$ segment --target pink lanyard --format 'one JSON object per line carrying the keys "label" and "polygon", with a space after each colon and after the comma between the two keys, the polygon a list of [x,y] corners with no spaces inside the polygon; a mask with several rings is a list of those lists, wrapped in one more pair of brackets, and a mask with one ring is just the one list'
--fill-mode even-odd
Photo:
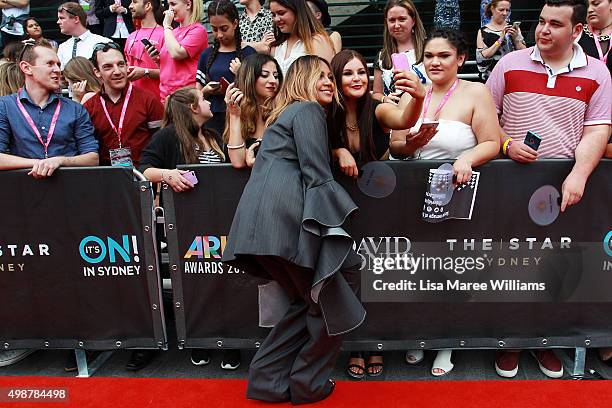
{"label": "pink lanyard", "polygon": [[47,141],[43,141],[41,134],[31,117],[21,102],[19,96],[23,90],[21,88],[17,94],[17,104],[23,115],[26,120],[32,129],[32,130],[44,148],[45,158],[46,160],[48,157],[48,147],[52,139],[61,108],[61,100],[58,99],[58,103],[55,109],[47,135]]}
{"label": "pink lanyard", "polygon": [[[459,79],[456,80],[447,92],[438,106],[434,114],[434,119],[437,119],[441,111],[448,100],[457,87],[459,83]],[[422,114],[422,118],[424,118],[428,110],[432,96],[433,90],[433,86],[428,89],[425,99]]]}
{"label": "pink lanyard", "polygon": [[599,58],[599,60],[603,62],[604,64],[607,63],[607,59],[609,54],[612,47],[612,39],[610,42],[610,46],[609,44],[608,50],[604,56],[599,40],[599,38],[595,33],[595,31],[591,28],[593,27],[589,27],[591,31],[593,34],[593,38],[598,52]]}
{"label": "pink lanyard", "polygon": [[123,124],[127,108],[132,91],[133,85],[134,84],[130,83],[122,108],[119,123],[118,129],[113,123],[108,111],[104,100],[102,96],[100,96],[100,101],[107,119],[113,130],[116,134],[118,138],[119,144],[119,148],[122,148],[121,136],[123,128]]}

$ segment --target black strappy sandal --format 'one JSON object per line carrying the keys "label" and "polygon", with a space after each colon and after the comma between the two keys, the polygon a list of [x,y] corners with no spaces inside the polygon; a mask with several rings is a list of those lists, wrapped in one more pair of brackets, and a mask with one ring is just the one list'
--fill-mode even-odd
{"label": "black strappy sandal", "polygon": [[[346,371],[348,376],[354,379],[362,379],[365,377],[366,369],[365,365],[355,364],[347,364]],[[358,358],[364,360],[363,356],[361,352],[354,352],[350,354],[350,359],[356,359]],[[353,369],[358,369],[362,372],[356,373]]]}
{"label": "black strappy sandal", "polygon": [[[366,366],[366,371],[369,377],[376,377],[381,375],[382,374],[384,370],[384,360],[383,361],[383,362],[379,362],[373,363],[368,362]],[[374,357],[379,357],[383,360],[384,358],[382,354],[370,354],[369,359],[373,358]],[[376,372],[371,372],[370,369],[373,368],[377,368],[380,367],[380,371]]]}

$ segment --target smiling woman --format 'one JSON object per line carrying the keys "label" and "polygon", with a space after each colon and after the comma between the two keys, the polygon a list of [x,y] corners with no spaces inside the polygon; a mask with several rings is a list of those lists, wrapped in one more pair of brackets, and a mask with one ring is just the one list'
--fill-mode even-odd
{"label": "smiling woman", "polygon": [[270,4],[274,25],[274,33],[275,39],[271,46],[271,53],[279,63],[284,75],[295,60],[304,55],[316,55],[330,62],[335,53],[333,44],[322,25],[315,17],[304,0],[271,0]]}
{"label": "smiling woman", "polygon": [[329,164],[329,152],[324,110],[337,98],[331,66],[324,60],[314,56],[304,56],[297,59],[289,69],[285,82],[277,96],[257,159],[236,211],[222,260],[254,275],[274,280],[289,299],[290,307],[258,349],[250,365],[247,398],[271,402],[290,401],[295,404],[314,402],[324,399],[334,391],[335,383],[329,380],[342,342],[342,334],[360,326],[366,314],[354,292],[357,288],[360,259],[352,249],[352,238],[341,228],[346,218],[358,208],[343,188],[334,181]]}

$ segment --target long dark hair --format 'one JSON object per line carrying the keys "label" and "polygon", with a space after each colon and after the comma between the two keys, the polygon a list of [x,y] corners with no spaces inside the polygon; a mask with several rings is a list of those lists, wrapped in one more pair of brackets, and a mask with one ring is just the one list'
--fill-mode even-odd
{"label": "long dark hair", "polygon": [[162,124],[162,128],[173,125],[179,142],[181,152],[185,159],[185,164],[195,164],[199,163],[198,154],[195,147],[203,151],[205,147],[198,137],[200,129],[202,130],[203,135],[214,151],[225,161],[225,156],[222,150],[217,143],[214,134],[208,129],[200,128],[194,119],[190,108],[197,105],[201,94],[195,87],[185,87],[179,89],[168,96],[166,100],[164,116]]}
{"label": "long dark hair", "polygon": [[[360,137],[360,162],[361,164],[377,160],[373,138],[374,112],[375,109],[374,102],[369,91],[370,87],[369,75],[365,94],[358,100],[356,105],[359,131]],[[346,112],[342,105],[334,101],[332,104],[331,113],[328,120],[328,130],[330,142],[332,148],[348,147],[348,143],[346,133]],[[361,54],[353,50],[345,49],[336,54],[331,62],[331,68],[337,83],[341,102],[344,101],[341,84],[344,68],[351,60],[356,59],[360,62],[367,71],[367,65],[365,60]]]}
{"label": "long dark hair", "polygon": [[[213,0],[208,6],[208,16],[209,22],[212,16],[225,16],[229,21],[238,23],[237,24],[234,35],[234,40],[238,59],[242,61],[242,48],[241,44],[242,42],[239,21],[239,14],[235,5],[230,0]],[[205,73],[208,82],[210,80],[209,71],[219,52],[220,43],[216,37],[214,40],[212,52],[207,61],[205,68]]]}
{"label": "long dark hair", "polygon": [[[272,107],[274,97],[270,98],[260,105],[258,102],[258,96],[256,92],[256,83],[258,79],[262,74],[262,70],[264,65],[269,62],[273,62],[276,67],[278,75],[278,81],[277,94],[282,85],[283,79],[282,71],[277,60],[268,54],[256,53],[245,58],[236,75],[235,82],[237,88],[241,90],[244,96],[240,104],[241,135],[244,141],[252,136],[256,131],[258,116],[260,114],[265,122]],[[226,124],[223,136],[224,143],[227,143],[229,139],[229,111],[226,117]]]}

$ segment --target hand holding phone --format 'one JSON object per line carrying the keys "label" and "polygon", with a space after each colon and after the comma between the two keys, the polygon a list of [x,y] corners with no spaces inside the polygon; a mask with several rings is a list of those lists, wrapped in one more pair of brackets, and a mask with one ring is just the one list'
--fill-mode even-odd
{"label": "hand holding phone", "polygon": [[198,180],[196,176],[194,171],[189,171],[187,172],[182,174],[183,177],[195,186],[196,185],[198,184]]}
{"label": "hand holding phone", "polygon": [[146,47],[152,47],[154,46],[147,38],[143,38],[140,40],[142,44]]}
{"label": "hand holding phone", "polygon": [[438,124],[439,126],[439,121],[423,121],[422,125],[421,123],[420,131],[430,130],[434,131],[437,130]]}
{"label": "hand holding phone", "polygon": [[531,131],[528,131],[524,140],[524,144],[529,147],[536,151],[537,151],[540,145],[542,140],[540,136],[535,133]]}
{"label": "hand holding phone", "polygon": [[224,95],[230,83],[223,77],[221,77],[219,83],[220,83],[221,91]]}

